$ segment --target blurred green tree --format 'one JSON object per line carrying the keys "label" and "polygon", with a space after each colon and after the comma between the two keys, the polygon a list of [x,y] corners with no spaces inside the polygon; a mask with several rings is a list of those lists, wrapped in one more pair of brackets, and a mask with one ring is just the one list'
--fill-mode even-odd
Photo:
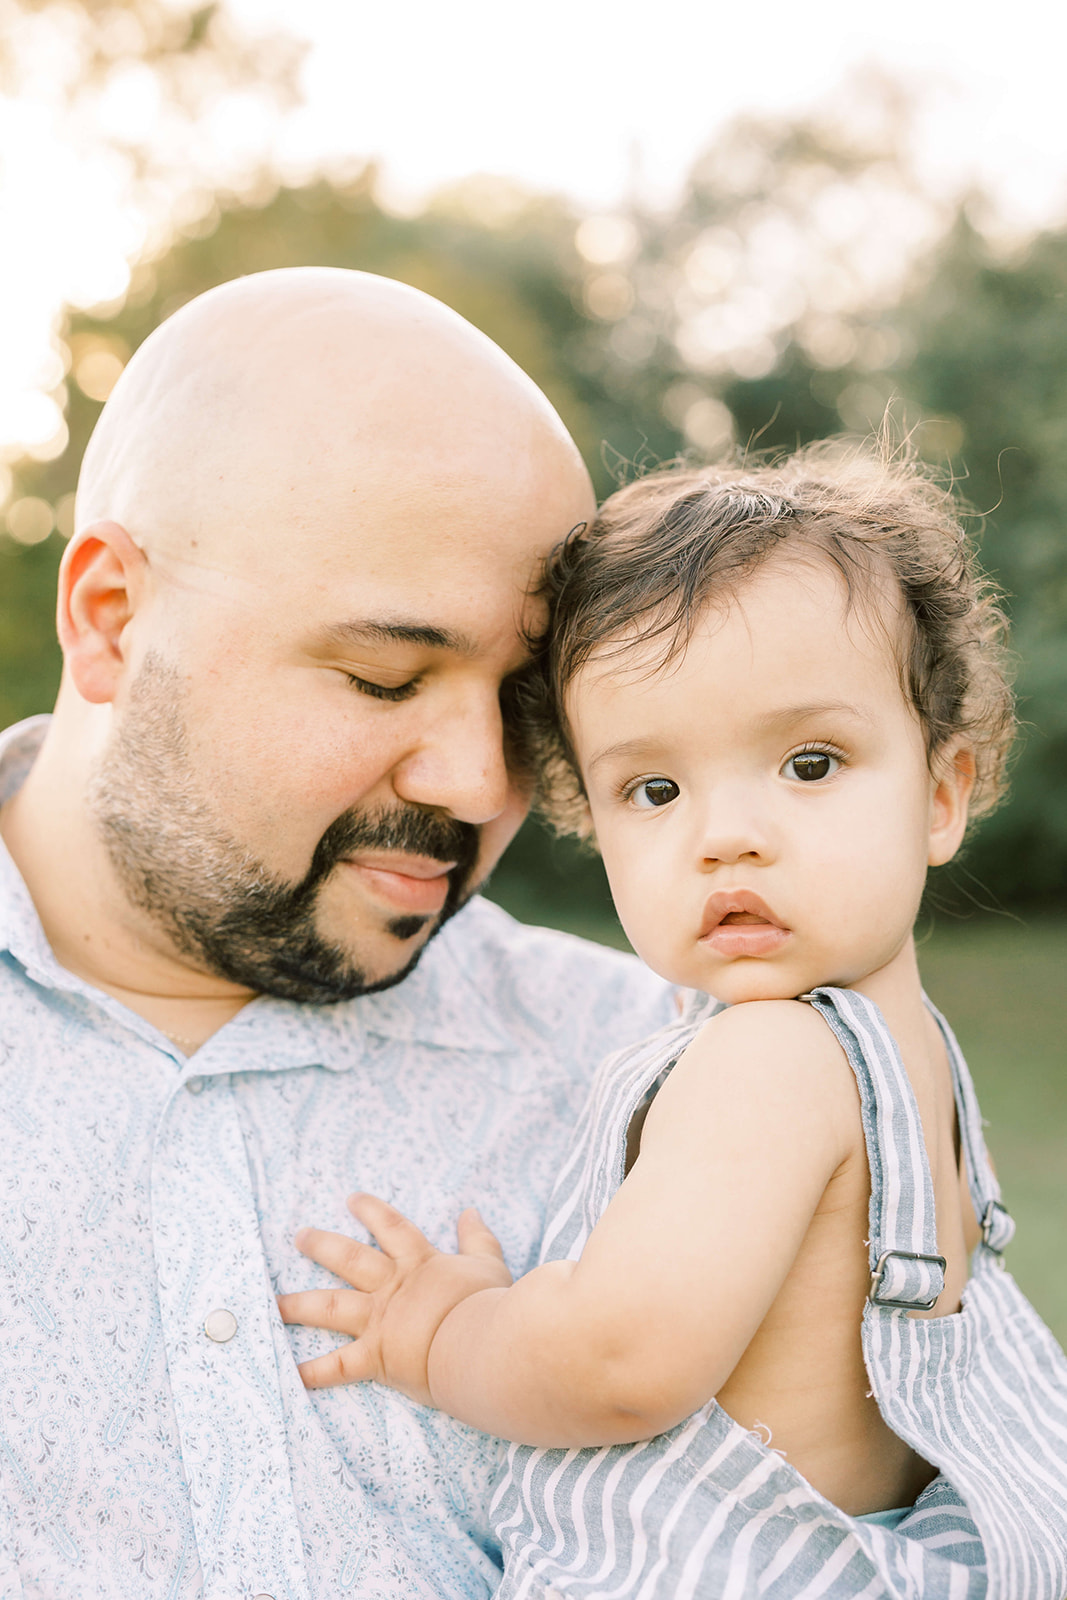
{"label": "blurred green tree", "polygon": [[[404,219],[389,215],[375,200],[373,170],[340,184],[323,182],[292,190],[263,179],[256,206],[231,200],[205,226],[199,218],[160,258],[137,266],[122,306],[104,316],[71,314],[61,336],[70,374],[65,388],[70,447],[55,461],[19,463],[16,472],[15,504],[55,506],[62,531],[71,531],[77,468],[96,417],[129,356],[157,325],[187,300],[218,283],[255,270],[311,264],[353,267],[396,277],[439,297],[481,327],[524,367],[552,399],[598,474],[602,492],[614,481],[599,461],[603,436],[624,437],[631,412],[579,355],[589,324],[581,302],[582,270],[574,242],[577,221],[565,206],[480,180],[441,196],[420,216]],[[54,580],[63,540],[55,534],[35,546],[1,540],[3,586],[0,590],[0,715],[5,723],[49,706],[61,667],[52,624]],[[562,899],[576,895],[604,914],[610,904],[598,862],[563,843],[550,843],[534,824],[527,830],[501,875],[503,891],[528,903],[531,914],[550,915]]]}
{"label": "blurred green tree", "polygon": [[862,435],[878,428],[889,406],[896,428],[958,489],[980,543],[983,565],[1002,590],[1012,624],[1022,733],[1013,768],[1010,801],[982,826],[959,861],[935,876],[933,899],[947,909],[1008,904],[1061,908],[1067,891],[1067,322],[1067,232],[1046,231],[1005,259],[997,259],[962,207],[891,303],[872,309],[860,302],[830,325],[810,322],[803,312],[779,337],[774,364],[764,373],[718,371],[713,391],[729,412],[734,437],[774,451],[845,429]]}
{"label": "blurred green tree", "polygon": [[1014,769],[1011,802],[984,825],[969,853],[968,864],[979,881],[1004,900],[1062,908],[1067,891],[1067,232],[1044,232],[1013,258],[998,262],[963,212],[933,260],[929,281],[902,305],[897,319],[914,355],[903,377],[906,393],[918,402],[963,480],[961,487],[971,505],[984,515],[982,546],[985,565],[1005,590],[1019,667],[1017,687],[1024,735]]}
{"label": "blurred green tree", "polygon": [[[1019,683],[1030,732],[1017,767],[1014,800],[979,833],[964,869],[1001,900],[1056,903],[1067,878],[1067,815],[1062,800],[1067,764],[1067,469],[1065,458],[1067,235],[1042,234],[1025,253],[997,262],[964,215],[953,219],[922,194],[901,151],[901,107],[886,98],[864,141],[830,123],[738,123],[700,160],[678,205],[664,216],[633,208],[608,216],[579,217],[563,202],[527,194],[500,180],[475,179],[437,197],[420,215],[396,217],[378,203],[373,169],[299,188],[279,187],[269,174],[188,214],[172,244],[136,265],[125,301],[105,315],[71,314],[62,334],[70,447],[58,460],[18,464],[15,497],[51,508],[69,532],[77,462],[102,402],[131,352],[164,317],[201,290],[245,272],[295,264],[341,265],[392,275],[441,297],[499,342],[548,392],[584,451],[602,494],[620,477],[680,454],[710,459],[736,447],[783,448],[837,431],[868,432],[893,400],[925,453],[963,478],[968,499],[985,513],[985,562],[1008,591],[1024,666]],[[5,721],[47,707],[58,677],[50,591],[62,541],[55,534],[34,546],[0,538],[0,713]],[[605,905],[602,877],[596,865],[529,829],[500,870],[499,891],[532,914],[549,915],[568,895]]]}
{"label": "blurred green tree", "polygon": [[[960,861],[936,876],[934,898],[947,908],[1008,903],[1061,907],[1067,886],[1067,318],[1067,232],[1046,231],[1001,260],[969,219],[980,200],[949,213],[924,194],[907,161],[909,107],[890,83],[874,80],[865,138],[854,135],[854,119],[740,120],[697,162],[680,203],[668,217],[631,217],[633,254],[627,270],[632,309],[616,334],[599,347],[615,393],[629,393],[635,414],[648,419],[655,409],[679,429],[691,456],[715,458],[733,449],[785,450],[841,430],[862,436],[878,430],[886,415],[957,488],[972,512],[985,566],[1002,590],[1013,626],[1022,727],[1010,802],[981,827]],[[633,327],[644,342],[640,370],[627,390],[622,353]]]}
{"label": "blurred green tree", "polygon": [[[239,25],[223,4],[187,0],[0,0],[0,98],[27,97],[52,129],[83,156],[102,155],[112,176],[124,184],[133,212],[158,213],[164,203],[186,216],[191,230],[213,226],[214,196],[203,188],[202,164],[211,159],[210,142],[199,133],[212,112],[255,104],[266,114],[294,103],[301,45],[274,30]],[[77,464],[99,406],[133,347],[124,328],[88,322],[82,332],[71,314],[69,340],[56,330],[52,396],[66,413],[71,442],[58,460],[26,459],[15,463],[7,517],[8,538],[0,534],[0,716],[4,723],[50,705],[58,679],[59,661],[52,624],[54,575],[62,542],[50,530],[70,531]],[[4,151],[6,181],[17,183],[18,148]],[[12,217],[5,215],[5,250],[19,248]],[[6,443],[0,450],[0,478],[10,457]],[[133,314],[136,293],[120,303]],[[45,459],[55,453],[51,444],[38,453]],[[127,116],[132,101],[141,113]],[[64,379],[73,363],[73,383]]]}

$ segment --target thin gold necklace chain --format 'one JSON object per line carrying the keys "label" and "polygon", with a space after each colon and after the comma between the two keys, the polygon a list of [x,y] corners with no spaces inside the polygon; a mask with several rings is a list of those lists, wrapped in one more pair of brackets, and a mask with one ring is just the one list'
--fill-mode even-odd
{"label": "thin gold necklace chain", "polygon": [[183,1036],[169,1030],[162,1030],[169,1039],[180,1046],[191,1046],[194,1051],[202,1047],[202,1041],[196,1039],[188,1036]]}

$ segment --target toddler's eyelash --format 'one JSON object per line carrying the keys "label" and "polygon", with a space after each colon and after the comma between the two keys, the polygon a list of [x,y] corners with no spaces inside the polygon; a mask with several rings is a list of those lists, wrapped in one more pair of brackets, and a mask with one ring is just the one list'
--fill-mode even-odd
{"label": "toddler's eyelash", "polygon": [[649,781],[646,777],[635,779],[621,780],[614,787],[614,799],[627,801],[643,782]]}
{"label": "toddler's eyelash", "polygon": [[843,765],[848,764],[848,755],[839,747],[826,741],[815,740],[802,742],[787,752],[783,758],[781,765],[785,765],[796,756],[802,754],[824,754],[832,757]]}
{"label": "toddler's eyelash", "polygon": [[418,685],[417,679],[395,687],[384,686],[351,674],[346,674],[347,683],[360,692],[373,698],[391,702],[398,702],[408,699],[416,692]]}
{"label": "toddler's eyelash", "polygon": [[628,800],[645,784],[662,778],[669,783],[675,780],[666,779],[664,774],[654,772],[634,779],[620,781],[615,787],[615,798],[624,802]]}

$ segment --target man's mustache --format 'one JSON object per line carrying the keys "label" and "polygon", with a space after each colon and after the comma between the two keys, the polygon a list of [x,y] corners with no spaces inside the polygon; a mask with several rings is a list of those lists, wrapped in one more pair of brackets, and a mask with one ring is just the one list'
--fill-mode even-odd
{"label": "man's mustache", "polygon": [[311,898],[339,862],[363,850],[391,851],[422,856],[439,861],[452,861],[450,897],[466,885],[473,871],[479,850],[480,830],[476,825],[450,818],[432,810],[408,805],[386,811],[368,812],[354,809],[339,816],[323,834],[314,853],[308,873],[294,893],[299,899]]}

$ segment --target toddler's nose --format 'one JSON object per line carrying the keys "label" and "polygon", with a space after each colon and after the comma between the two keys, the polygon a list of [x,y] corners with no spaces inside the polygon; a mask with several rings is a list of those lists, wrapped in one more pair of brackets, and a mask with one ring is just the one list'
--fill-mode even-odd
{"label": "toddler's nose", "polygon": [[769,860],[772,853],[770,834],[756,796],[745,786],[718,791],[709,804],[704,815],[700,847],[705,865],[732,864],[747,858],[759,861]]}

